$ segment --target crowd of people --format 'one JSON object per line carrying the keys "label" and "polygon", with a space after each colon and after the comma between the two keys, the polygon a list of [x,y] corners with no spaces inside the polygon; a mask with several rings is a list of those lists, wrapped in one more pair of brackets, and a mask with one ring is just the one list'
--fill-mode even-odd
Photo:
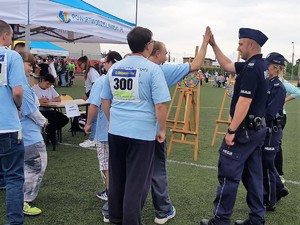
{"label": "crowd of people", "polygon": [[[101,190],[95,195],[100,199],[106,201],[102,208],[103,221],[123,225],[141,225],[141,213],[150,188],[155,212],[154,223],[163,225],[176,216],[176,209],[169,196],[166,163],[166,132],[167,102],[171,99],[169,88],[175,85],[190,72],[199,71],[203,63],[208,44],[212,47],[218,61],[223,68],[232,74],[237,74],[230,109],[231,123],[219,149],[218,178],[219,184],[217,188],[212,219],[201,219],[200,225],[229,225],[235,202],[240,181],[242,181],[247,191],[247,203],[250,209],[249,217],[246,221],[238,220],[235,225],[264,225],[266,211],[274,211],[279,200],[290,193],[284,185],[281,146],[283,129],[286,122],[284,103],[300,96],[299,90],[280,77],[285,65],[285,59],[280,53],[272,52],[264,60],[260,50],[268,39],[264,33],[258,30],[240,27],[239,34],[238,50],[244,62],[232,62],[221,50],[217,44],[210,28],[206,28],[201,47],[193,62],[181,64],[165,64],[168,52],[164,43],[153,39],[153,34],[148,28],[136,27],[127,34],[127,40],[131,53],[123,58],[117,51],[110,51],[102,61],[104,74],[93,66],[85,55],[77,60],[78,66],[84,71],[85,91],[82,98],[90,103],[84,131],[89,135],[89,139],[79,145],[83,147],[96,146],[100,173],[106,185],[105,190]],[[68,123],[68,118],[56,111],[39,107],[39,103],[62,100],[52,85],[66,86],[70,78],[74,75],[75,65],[68,65],[63,61],[56,67],[54,59],[50,57],[39,64],[41,80],[31,88],[26,79],[33,69],[36,60],[31,54],[21,50],[14,51],[7,48],[11,44],[12,28],[4,21],[0,20],[0,61],[1,69],[0,91],[4,104],[0,104],[0,142],[4,147],[0,154],[0,186],[6,188],[7,217],[10,224],[24,224],[24,215],[38,215],[43,211],[32,205],[37,196],[47,165],[47,155],[45,143],[40,130],[48,130],[50,134],[50,141],[55,143],[55,131]],[[225,85],[226,80],[217,74],[219,85]],[[206,72],[204,78],[207,83],[209,76]]]}

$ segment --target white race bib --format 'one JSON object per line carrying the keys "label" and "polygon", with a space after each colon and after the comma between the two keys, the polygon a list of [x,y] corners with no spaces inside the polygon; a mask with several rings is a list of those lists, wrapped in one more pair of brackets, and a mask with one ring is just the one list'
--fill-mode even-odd
{"label": "white race bib", "polygon": [[113,95],[113,99],[117,101],[130,102],[138,102],[140,101],[139,94],[139,88],[138,90],[139,82],[139,69],[113,69],[110,76],[109,75],[110,84]]}
{"label": "white race bib", "polygon": [[7,85],[7,57],[6,53],[1,53],[0,56],[0,86]]}

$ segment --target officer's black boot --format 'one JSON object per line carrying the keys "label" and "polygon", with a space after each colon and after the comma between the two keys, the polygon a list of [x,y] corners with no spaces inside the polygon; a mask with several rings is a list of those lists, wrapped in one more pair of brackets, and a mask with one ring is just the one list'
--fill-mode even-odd
{"label": "officer's black boot", "polygon": [[202,219],[204,220],[200,221],[200,225],[216,225],[216,223],[212,220],[214,219],[207,220],[209,219]]}
{"label": "officer's black boot", "polygon": [[283,197],[287,196],[289,194],[289,190],[285,187],[283,187],[277,194],[277,202]]}

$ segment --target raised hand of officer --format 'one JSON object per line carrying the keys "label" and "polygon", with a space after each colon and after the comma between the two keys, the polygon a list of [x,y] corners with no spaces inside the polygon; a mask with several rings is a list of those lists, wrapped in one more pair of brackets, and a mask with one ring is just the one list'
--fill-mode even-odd
{"label": "raised hand of officer", "polygon": [[214,40],[214,36],[212,33],[209,40],[209,43],[212,47],[216,45],[215,38]]}

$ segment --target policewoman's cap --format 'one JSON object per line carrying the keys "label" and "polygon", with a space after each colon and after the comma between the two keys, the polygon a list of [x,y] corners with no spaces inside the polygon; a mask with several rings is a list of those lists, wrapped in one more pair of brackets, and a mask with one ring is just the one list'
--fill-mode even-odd
{"label": "policewoman's cap", "polygon": [[239,39],[243,38],[247,38],[251,39],[255,41],[262,47],[268,39],[268,37],[264,34],[261,31],[249,28],[240,28],[239,31]]}
{"label": "policewoman's cap", "polygon": [[285,60],[284,56],[276,52],[271,52],[273,53],[268,54],[266,58],[265,59],[265,60],[268,65],[271,64],[283,65],[284,67],[285,63]]}

